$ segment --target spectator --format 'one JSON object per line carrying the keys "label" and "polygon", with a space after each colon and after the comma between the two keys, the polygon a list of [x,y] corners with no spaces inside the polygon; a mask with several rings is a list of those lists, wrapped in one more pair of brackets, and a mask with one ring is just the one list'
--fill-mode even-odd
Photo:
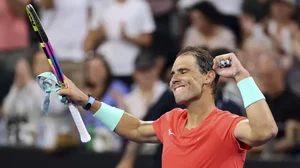
{"label": "spectator", "polygon": [[83,75],[83,68],[84,52],[82,46],[83,41],[85,36],[87,32],[88,22],[89,4],[87,0],[63,0],[65,1],[57,0],[37,0],[38,4],[40,8],[41,18],[44,28],[48,36],[51,41],[52,46],[60,61],[61,66],[64,70],[64,73],[71,79],[79,86],[82,87]]}
{"label": "spectator", "polygon": [[276,47],[279,51],[281,56],[283,56],[281,61],[285,63],[286,70],[287,69],[288,69],[292,66],[294,53],[293,44],[294,37],[297,37],[297,34],[299,34],[299,30],[296,23],[292,18],[295,11],[296,0],[274,0],[271,4],[271,11],[269,20],[266,22],[265,26],[266,32],[270,37],[276,45]]}
{"label": "spectator", "polygon": [[[299,148],[296,147],[300,142],[296,140],[295,136],[300,133],[299,127],[300,123],[300,116],[298,111],[300,111],[298,104],[300,100],[300,98],[294,94],[286,84],[286,71],[281,64],[280,60],[279,55],[273,47],[269,45],[271,47],[265,47],[264,50],[260,50],[255,59],[247,61],[253,62],[254,68],[257,73],[253,74],[258,85],[261,90],[264,94],[267,102],[273,114],[273,116],[278,125],[279,129],[276,139],[272,146],[272,150],[275,152],[292,153],[299,153]],[[270,149],[265,146],[260,148],[254,148],[253,152],[254,151],[260,151]]]}
{"label": "spectator", "polygon": [[146,48],[151,46],[152,42],[152,34],[155,30],[155,26],[150,6],[146,1],[126,0],[113,0],[115,1],[106,8],[101,19],[100,17],[99,25],[95,25],[90,30],[85,40],[84,47],[85,52],[94,51],[100,44],[99,52],[104,55],[112,70],[112,74],[117,78],[120,79],[130,86],[132,84],[132,80],[131,76],[134,69],[134,60],[139,51],[140,48]]}
{"label": "spectator", "polygon": [[163,67],[164,66],[171,66],[175,59],[176,54],[178,51],[178,34],[177,29],[178,31],[177,23],[175,19],[177,19],[177,15],[174,6],[175,8],[175,0],[163,0],[165,1],[157,0],[146,0],[148,1],[153,13],[156,28],[153,34],[153,42],[151,46],[151,50],[155,53],[156,56],[158,56],[157,60],[161,66],[162,64],[163,70],[167,69]]}
{"label": "spectator", "polygon": [[201,46],[205,47],[209,49],[220,48],[220,47],[225,48],[232,50],[236,49],[236,43],[235,38],[232,32],[223,26],[221,24],[222,18],[222,14],[209,2],[204,1],[197,4],[192,7],[189,12],[190,18],[192,25],[188,27],[184,34],[183,42],[182,47],[191,46]]}
{"label": "spectator", "polygon": [[0,3],[0,59],[0,63],[1,67],[0,76],[2,80],[1,85],[1,98],[0,102],[3,102],[3,97],[7,94],[9,90],[9,86],[12,84],[13,80],[12,78],[14,74],[15,66],[18,60],[22,57],[26,57],[27,55],[29,44],[28,26],[27,17],[25,9],[26,6],[29,2],[29,0],[1,0]]}
{"label": "spectator", "polygon": [[[126,106],[126,111],[146,121],[151,121],[157,119],[162,115],[167,112],[176,107],[180,107],[176,103],[172,92],[169,90],[168,85],[159,80],[158,68],[155,57],[151,52],[147,51],[142,51],[136,59],[135,64],[135,73],[134,71],[135,86],[130,94],[124,97],[124,102]],[[135,160],[138,154],[154,155],[153,159],[153,163],[152,167],[156,168],[161,167],[161,163],[162,145],[146,144],[139,145],[133,142],[128,142],[125,152],[122,158],[117,167],[120,168],[125,168],[134,167]]]}
{"label": "spectator", "polygon": [[41,97],[42,93],[34,79],[28,62],[25,58],[22,58],[17,62],[15,72],[14,81],[7,96],[5,97],[4,102],[3,109],[4,115],[7,120],[8,141],[8,145],[17,146],[34,146],[35,142],[35,137],[37,136],[38,126],[38,122],[40,118],[41,114]]}
{"label": "spectator", "polygon": [[241,42],[240,47],[242,48],[244,44],[248,39],[253,37],[257,37],[261,38],[267,36],[264,30],[264,29],[263,25],[259,22],[256,21],[255,16],[251,13],[247,11],[243,11],[239,18],[239,22],[241,27]]}
{"label": "spectator", "polygon": [[[77,148],[79,144],[78,134],[70,112],[67,105],[61,104],[56,93],[50,93],[50,104],[47,116],[42,116],[39,118],[38,129],[37,141],[36,143],[37,147],[51,152],[55,152],[71,148]],[[51,68],[43,51],[39,50],[41,51],[37,51],[33,57],[33,61],[32,68],[34,76],[36,76],[44,72],[52,72]],[[41,88],[35,88],[36,92],[40,93],[39,97],[39,101],[34,103],[39,107],[39,111],[34,113],[41,113],[40,108],[41,108],[42,98],[44,95]]]}
{"label": "spectator", "polygon": [[[277,152],[300,151],[295,148],[300,142],[294,142],[294,131],[300,123],[300,115],[298,111],[300,111],[298,104],[300,100],[298,96],[294,95],[286,85],[285,76],[285,72],[280,66],[278,57],[270,56],[265,54],[261,56],[260,60],[258,63],[259,79],[264,88],[263,93],[266,95],[267,101],[273,114],[275,120],[279,125],[285,125],[279,132],[276,138],[278,141],[274,145],[274,150]],[[297,130],[298,134],[300,133],[300,130]],[[268,64],[268,66],[265,65]]]}
{"label": "spectator", "polygon": [[253,17],[256,22],[264,22],[265,20],[268,16],[270,12],[270,5],[272,1],[273,0],[244,0],[242,4],[242,9],[243,13],[245,13],[249,14]]}
{"label": "spectator", "polygon": [[270,38],[266,36],[251,36],[245,41],[242,50],[242,52],[240,52],[239,57],[240,60],[243,65],[244,63],[244,67],[254,76],[257,76],[256,65],[256,63],[260,55],[262,55],[266,53],[270,53],[270,55],[274,55],[278,54],[275,49],[273,44]]}
{"label": "spectator", "polygon": [[[123,105],[118,104],[116,95],[119,95],[123,96],[129,92],[129,88],[121,81],[113,78],[110,68],[104,57],[99,55],[94,56],[90,57],[85,61],[85,81],[84,79],[85,92],[86,92],[94,96],[98,99],[112,106],[119,107]],[[120,138],[116,134],[112,133],[99,121],[94,118],[91,113],[87,112],[83,112],[83,118],[85,122],[89,132],[92,136],[92,140],[87,145],[88,150],[99,152],[112,151],[118,151],[121,149],[121,145]]]}

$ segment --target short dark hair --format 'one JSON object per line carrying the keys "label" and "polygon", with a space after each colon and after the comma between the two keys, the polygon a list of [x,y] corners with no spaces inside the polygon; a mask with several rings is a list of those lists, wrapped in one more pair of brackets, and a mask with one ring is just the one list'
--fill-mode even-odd
{"label": "short dark hair", "polygon": [[212,23],[217,24],[221,24],[223,23],[224,17],[220,12],[215,6],[215,5],[210,2],[206,1],[202,1],[195,4],[189,8],[188,7],[188,11],[195,11],[193,10],[199,11],[204,15],[206,19],[207,19]]}
{"label": "short dark hair", "polygon": [[[113,80],[113,75],[110,67],[109,64],[103,55],[96,53],[95,53],[90,56],[86,58],[84,64],[86,70],[87,63],[88,61],[95,60],[99,60],[103,62],[105,70],[107,71],[107,78],[105,80],[103,92],[98,95],[94,95],[92,96],[96,96],[97,99],[101,99],[104,95],[106,91],[110,86]],[[86,74],[85,73],[84,80],[84,86],[89,87],[94,87],[94,84],[91,83],[89,79],[88,79]]]}
{"label": "short dark hair", "polygon": [[[210,71],[213,70],[213,60],[214,58],[210,55],[208,51],[207,51],[201,47],[197,46],[189,46],[184,48],[178,53],[177,57],[179,56],[188,55],[192,55],[196,60],[196,62],[199,68],[199,70],[202,74],[206,74]],[[217,83],[219,79],[219,75],[215,72],[216,75],[215,78],[212,83],[213,95],[215,95],[217,91]]]}

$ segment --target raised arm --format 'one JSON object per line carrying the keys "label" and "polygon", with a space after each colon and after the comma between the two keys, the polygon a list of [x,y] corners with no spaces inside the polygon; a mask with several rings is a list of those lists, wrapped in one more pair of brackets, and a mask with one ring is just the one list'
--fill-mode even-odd
{"label": "raised arm", "polygon": [[92,51],[94,51],[104,39],[105,37],[104,28],[101,24],[98,28],[89,30],[87,34],[87,35],[84,40],[83,47],[85,52]]}
{"label": "raised arm", "polygon": [[[89,111],[94,114],[94,117],[98,119],[111,130],[115,132],[119,135],[132,141],[137,142],[143,142],[158,143],[160,142],[155,133],[153,125],[153,122],[148,122],[142,121],[120,109],[115,108],[96,100],[92,104]],[[71,98],[74,103],[81,106],[85,106],[89,100],[90,100],[88,96],[75,86],[72,81],[71,81],[65,76],[65,80],[67,87],[66,89],[63,89],[58,92],[59,95],[66,95]]]}
{"label": "raised arm", "polygon": [[[277,135],[278,129],[274,119],[270,110],[267,103],[266,104],[265,98],[257,86],[247,70],[243,67],[237,58],[233,53],[221,55],[216,57],[214,61],[214,65],[215,69],[219,75],[227,77],[233,77],[237,83],[242,96],[248,119],[249,120],[244,120],[237,124],[234,132],[234,136],[240,141],[251,146],[259,146],[265,143],[269,140]],[[221,60],[231,60],[232,62],[231,67],[225,68],[219,68],[218,66]]]}
{"label": "raised arm", "polygon": [[[236,138],[245,143],[252,146],[259,146],[265,143],[269,140],[277,135],[278,129],[275,121],[267,103],[264,98],[256,101],[246,107],[245,106],[248,120],[242,121],[236,126],[234,134]],[[242,82],[247,82],[252,80],[249,74],[246,71],[240,74],[242,75],[236,77],[235,79],[238,84],[242,84]],[[257,90],[251,88],[251,86],[248,88],[240,88],[241,93],[243,94],[243,89],[248,89],[248,93],[244,93],[243,99],[247,99],[248,96],[257,96],[257,92],[261,92],[257,87]],[[252,95],[244,95],[251,93],[252,91]],[[256,86],[253,81],[253,87]]]}

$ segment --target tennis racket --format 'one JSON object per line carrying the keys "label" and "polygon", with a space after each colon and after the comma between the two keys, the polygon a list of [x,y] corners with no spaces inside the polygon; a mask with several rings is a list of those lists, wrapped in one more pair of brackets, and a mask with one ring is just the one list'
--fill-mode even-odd
{"label": "tennis racket", "polygon": [[[52,70],[55,75],[57,79],[57,80],[63,89],[65,86],[64,77],[62,69],[60,66],[57,56],[55,54],[51,44],[44,30],[41,22],[35,10],[31,4],[30,4],[26,6],[26,11],[34,31],[39,38],[40,45],[42,48],[52,69]],[[86,128],[79,112],[77,108],[71,103],[69,103],[68,106],[76,126],[80,135],[80,137],[81,141],[85,143],[91,140],[91,137],[88,132]],[[70,98],[68,102],[71,102]]]}

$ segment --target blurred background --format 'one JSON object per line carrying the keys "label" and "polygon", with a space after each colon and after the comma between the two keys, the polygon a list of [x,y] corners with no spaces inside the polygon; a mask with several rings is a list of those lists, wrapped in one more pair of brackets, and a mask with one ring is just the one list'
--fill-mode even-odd
{"label": "blurred background", "polygon": [[[41,106],[45,96],[34,78],[39,74],[51,70],[44,54],[40,49],[37,37],[30,24],[24,7],[30,3],[35,7],[56,53],[65,74],[79,87],[85,92],[93,95],[107,104],[121,108],[143,120],[155,120],[174,107],[179,107],[174,101],[173,93],[168,88],[170,69],[178,51],[187,45],[200,46],[207,50],[214,56],[231,52],[235,52],[242,64],[252,75],[265,96],[280,130],[276,138],[265,145],[248,151],[245,167],[252,168],[300,167],[300,21],[300,0],[123,0],[0,0],[0,150],[0,167],[18,167],[22,166],[41,167],[74,167],[91,166],[124,168],[145,167],[160,168],[162,145],[150,144],[137,144],[122,138],[107,129],[88,112],[81,109],[83,119],[92,137],[91,141],[85,144],[80,142],[77,130],[67,107],[59,102],[55,93],[51,94],[49,112],[47,116],[42,115]],[[217,107],[245,117],[242,99],[234,81],[222,77],[218,84],[218,90],[216,101]]]}

